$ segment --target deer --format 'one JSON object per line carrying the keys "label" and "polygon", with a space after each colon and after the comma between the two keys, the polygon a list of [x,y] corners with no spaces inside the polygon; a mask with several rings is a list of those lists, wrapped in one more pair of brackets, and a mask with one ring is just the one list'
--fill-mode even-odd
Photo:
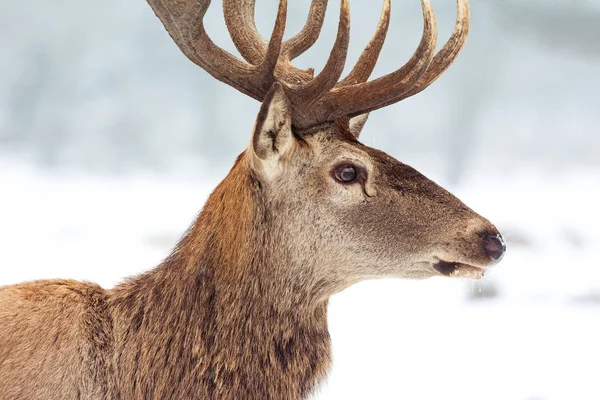
{"label": "deer", "polygon": [[93,283],[68,280],[39,280],[0,288],[0,399],[306,399],[326,377],[332,360],[327,320],[328,298],[361,280],[383,278],[423,279],[438,276],[479,279],[501,259],[507,247],[497,228],[433,181],[383,152],[362,144],[358,139],[370,113],[418,94],[435,81],[453,62],[466,40],[470,18],[468,0],[457,0],[456,26],[448,42],[436,53],[437,25],[430,0],[421,0],[424,25],[421,41],[411,59],[396,71],[369,81],[388,31],[392,0],[384,0],[382,13],[374,35],[350,73],[341,80],[349,45],[350,13],[349,0],[340,0],[339,26],[333,49],[321,73],[294,67],[290,62],[315,44],[323,25],[328,0],[312,0],[306,25],[294,36],[284,41],[288,0],[280,0],[272,34],[268,41],[261,36],[254,21],[255,0],[223,0],[224,21],[241,58],[224,51],[211,40],[202,24],[211,0],[147,0],[153,10],[183,54],[215,78],[262,103],[248,146],[238,157],[228,175],[213,191],[195,221],[160,265],[107,290]]}

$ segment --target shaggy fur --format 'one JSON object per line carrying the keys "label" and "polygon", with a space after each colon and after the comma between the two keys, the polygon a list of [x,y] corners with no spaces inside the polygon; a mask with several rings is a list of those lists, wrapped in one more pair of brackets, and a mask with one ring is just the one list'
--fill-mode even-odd
{"label": "shaggy fur", "polygon": [[224,183],[216,189],[195,223],[169,258],[157,268],[106,292],[96,285],[71,281],[42,281],[0,288],[0,399],[7,399],[233,399],[299,399],[305,397],[325,374],[330,363],[326,302],[314,303],[305,295],[290,295],[272,271],[280,255],[270,253],[267,243],[275,241],[268,228],[269,212],[265,206],[254,201],[260,194],[260,184],[253,178],[242,156]]}
{"label": "shaggy fur", "polygon": [[[230,173],[210,197],[200,215],[170,255],[159,267],[107,291],[91,283],[68,281],[41,281],[0,288],[0,400],[121,399],[270,399],[297,400],[305,398],[325,376],[330,364],[330,342],[327,326],[328,297],[359,280],[387,276],[422,278],[439,275],[432,265],[440,258],[484,267],[491,261],[481,246],[481,232],[498,233],[493,226],[440,187],[406,165],[357,142],[346,121],[301,137],[292,132],[289,104],[281,91],[272,93],[261,110],[250,147],[238,159]],[[359,173],[355,181],[345,184],[336,179],[336,169],[353,164]]]}

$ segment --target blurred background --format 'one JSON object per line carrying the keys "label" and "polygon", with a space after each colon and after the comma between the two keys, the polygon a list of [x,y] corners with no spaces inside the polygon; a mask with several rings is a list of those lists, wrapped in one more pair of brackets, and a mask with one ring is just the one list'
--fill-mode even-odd
{"label": "blurred background", "polygon": [[[494,222],[505,235],[509,249],[504,261],[481,282],[435,279],[419,282],[388,280],[361,283],[331,299],[330,324],[334,350],[334,366],[328,381],[314,399],[600,399],[600,345],[600,264],[596,252],[600,247],[600,0],[478,0],[472,4],[472,26],[469,40],[455,64],[430,89],[401,103],[372,114],[361,140],[407,163],[454,192],[471,207]],[[125,277],[148,269],[161,262],[193,219],[214,186],[221,180],[248,142],[259,104],[212,78],[184,57],[145,1],[3,0],[0,5],[0,285],[33,279],[65,277],[97,281],[108,289]],[[418,0],[394,0],[389,36],[374,76],[393,71],[409,59],[421,36],[422,22]],[[374,32],[379,17],[381,2],[353,0],[349,70]],[[337,1],[331,1],[320,41],[296,62],[299,67],[322,69],[334,40],[338,15]],[[215,1],[206,18],[208,32],[218,44],[236,54],[225,28],[219,1]],[[456,16],[453,0],[434,0],[441,41],[450,36]],[[271,31],[277,5],[275,0],[257,1],[257,24],[265,36]],[[305,22],[310,1],[290,1],[288,37],[297,32]]]}

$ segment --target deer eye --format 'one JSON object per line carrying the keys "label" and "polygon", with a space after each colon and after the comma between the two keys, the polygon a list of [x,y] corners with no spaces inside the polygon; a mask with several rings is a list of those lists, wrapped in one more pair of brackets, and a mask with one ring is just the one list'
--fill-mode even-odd
{"label": "deer eye", "polygon": [[348,183],[352,182],[356,179],[358,175],[357,171],[355,167],[350,165],[346,165],[337,169],[335,176],[337,180],[344,183]]}

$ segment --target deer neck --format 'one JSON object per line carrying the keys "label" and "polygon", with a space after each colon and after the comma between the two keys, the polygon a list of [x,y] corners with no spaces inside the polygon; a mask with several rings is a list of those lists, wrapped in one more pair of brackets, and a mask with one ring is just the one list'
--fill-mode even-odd
{"label": "deer neck", "polygon": [[[150,378],[165,368],[177,369],[183,383],[176,394],[170,381],[163,388],[153,385],[152,393],[142,392],[133,395],[190,396],[204,395],[212,398],[276,398],[303,399],[325,375],[330,363],[330,347],[327,326],[327,301],[316,300],[307,284],[284,272],[294,268],[285,250],[271,249],[267,243],[273,243],[270,231],[263,225],[269,221],[269,210],[256,200],[260,185],[238,161],[231,173],[210,197],[195,223],[170,256],[156,269],[114,289],[115,330],[117,353],[125,352],[119,356],[139,364],[134,379]],[[145,385],[138,382],[132,386],[140,392]]]}

